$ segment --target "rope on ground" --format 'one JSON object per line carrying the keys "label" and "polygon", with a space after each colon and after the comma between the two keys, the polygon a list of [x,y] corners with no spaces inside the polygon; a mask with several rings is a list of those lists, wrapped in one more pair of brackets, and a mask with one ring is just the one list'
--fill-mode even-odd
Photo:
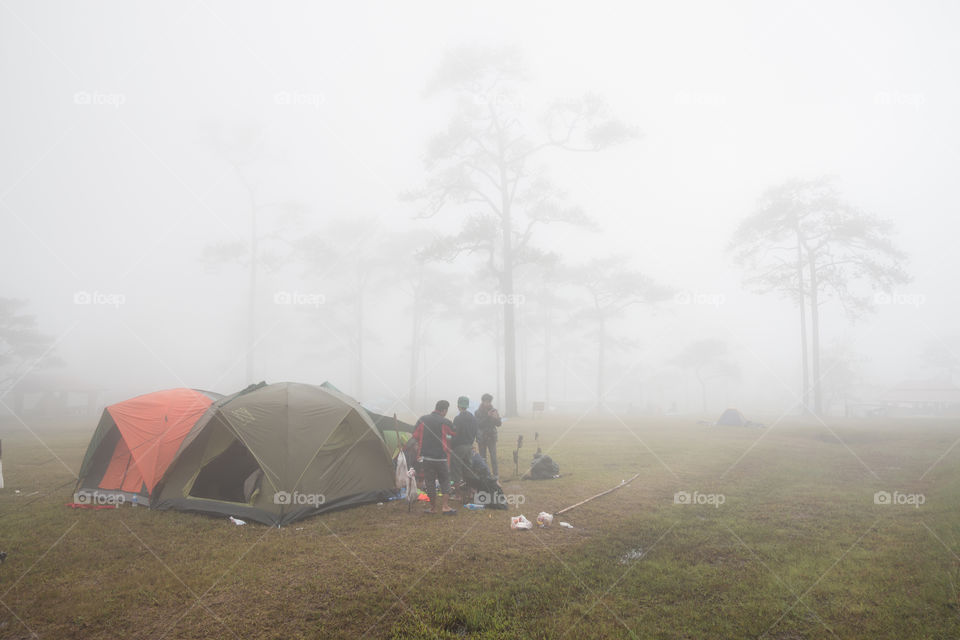
{"label": "rope on ground", "polygon": [[13,509],[8,510],[1,514],[0,517],[6,516],[18,512],[36,502],[51,495],[72,484],[76,484],[77,478],[73,478],[60,485],[27,501],[16,503]]}
{"label": "rope on ground", "polygon": [[567,507],[555,513],[555,515],[561,515],[575,508],[593,500],[617,490],[629,484],[639,477],[640,473],[637,473],[628,480],[622,482],[612,488],[585,499],[573,505]]}

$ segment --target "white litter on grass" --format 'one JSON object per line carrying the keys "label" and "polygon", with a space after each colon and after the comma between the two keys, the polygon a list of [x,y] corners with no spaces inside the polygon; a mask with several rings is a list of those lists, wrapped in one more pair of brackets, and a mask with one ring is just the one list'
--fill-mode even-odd
{"label": "white litter on grass", "polygon": [[634,560],[638,560],[644,557],[646,552],[641,548],[638,548],[630,550],[621,556],[619,560],[619,564],[626,564]]}
{"label": "white litter on grass", "polygon": [[562,527],[571,529],[574,528],[570,523],[561,521],[559,524]]}
{"label": "white litter on grass", "polygon": [[229,519],[231,522],[239,526],[244,525],[247,523],[245,521],[238,519],[230,515]]}

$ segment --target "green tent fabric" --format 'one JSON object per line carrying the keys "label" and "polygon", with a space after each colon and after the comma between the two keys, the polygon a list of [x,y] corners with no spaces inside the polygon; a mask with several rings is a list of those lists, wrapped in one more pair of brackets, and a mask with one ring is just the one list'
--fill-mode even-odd
{"label": "green tent fabric", "polygon": [[[398,419],[395,414],[391,416],[387,416],[379,414],[365,407],[362,407],[374,424],[385,437],[388,431],[400,431],[412,434],[415,429],[414,425],[410,424]],[[325,389],[342,395],[351,401],[356,402],[328,381],[326,381],[319,386]]]}
{"label": "green tent fabric", "polygon": [[398,431],[412,434],[415,428],[414,426],[401,420],[397,419],[395,415],[389,416],[380,415],[364,407],[364,411],[379,430],[383,433],[390,431]]}
{"label": "green tent fabric", "polygon": [[412,435],[411,433],[405,431],[393,430],[383,430],[382,433],[386,446],[391,453],[391,458],[395,457],[402,447],[405,445]]}
{"label": "green tent fabric", "polygon": [[341,393],[315,385],[285,382],[268,385],[261,383],[215,403],[186,438],[151,500],[153,507],[232,516],[278,526],[330,510],[387,499],[395,493],[392,462],[385,441],[365,411],[356,402]]}

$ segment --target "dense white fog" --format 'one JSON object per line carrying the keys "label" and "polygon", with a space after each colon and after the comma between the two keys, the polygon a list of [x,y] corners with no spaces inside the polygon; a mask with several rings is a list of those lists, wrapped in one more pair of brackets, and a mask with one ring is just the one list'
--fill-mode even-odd
{"label": "dense white fog", "polygon": [[[760,209],[765,192],[793,181],[832,186],[843,210],[874,217],[897,256],[882,263],[900,274],[891,280],[827,273],[840,290],[869,302],[855,320],[838,297],[825,294],[818,307],[820,370],[825,414],[880,402],[886,390],[906,380],[945,380],[957,374],[958,191],[958,6],[903,12],[899,3],[849,4],[688,3],[638,7],[560,3],[284,5],[224,2],[163,4],[8,2],[0,6],[0,221],[0,296],[4,302],[4,389],[30,382],[67,390],[97,388],[101,404],[161,388],[185,386],[230,393],[258,380],[328,381],[372,406],[405,414],[423,413],[440,397],[507,395],[504,308],[515,311],[517,408],[523,414],[541,400],[557,411],[582,411],[601,402],[624,412],[718,413],[727,406],[773,415],[798,409],[802,396],[799,310],[795,296],[755,292],[750,267],[737,261],[736,229]],[[522,243],[529,227],[529,255],[514,267],[512,293],[489,270],[503,267],[502,237],[493,232],[494,262],[481,245],[490,229],[468,222],[489,212],[480,197],[450,200],[427,218],[430,200],[412,197],[427,184],[458,184],[432,157],[438,135],[496,112],[532,142],[556,142],[564,126],[580,135],[578,116],[602,103],[584,140],[535,149],[522,171],[524,187],[548,177],[555,191],[513,202],[512,239]],[[590,282],[609,296],[602,356]],[[471,156],[457,166],[484,190],[490,178]],[[635,271],[658,289],[611,289]],[[853,232],[856,257],[870,256],[878,249]],[[37,335],[26,338],[14,317],[32,317]],[[251,239],[255,239],[255,286],[251,289]]]}

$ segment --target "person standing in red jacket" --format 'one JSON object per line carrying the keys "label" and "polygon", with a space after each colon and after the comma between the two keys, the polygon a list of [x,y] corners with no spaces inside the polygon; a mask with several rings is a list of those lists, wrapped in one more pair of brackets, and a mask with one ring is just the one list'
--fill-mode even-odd
{"label": "person standing in red jacket", "polygon": [[436,483],[438,482],[442,495],[442,513],[451,515],[457,512],[448,505],[450,489],[449,469],[448,464],[450,451],[448,440],[454,433],[451,422],[445,417],[449,408],[449,401],[441,400],[436,403],[434,412],[423,416],[418,421],[412,437],[418,442],[417,467],[423,468],[427,494],[430,499],[431,506],[427,513],[437,513]]}

